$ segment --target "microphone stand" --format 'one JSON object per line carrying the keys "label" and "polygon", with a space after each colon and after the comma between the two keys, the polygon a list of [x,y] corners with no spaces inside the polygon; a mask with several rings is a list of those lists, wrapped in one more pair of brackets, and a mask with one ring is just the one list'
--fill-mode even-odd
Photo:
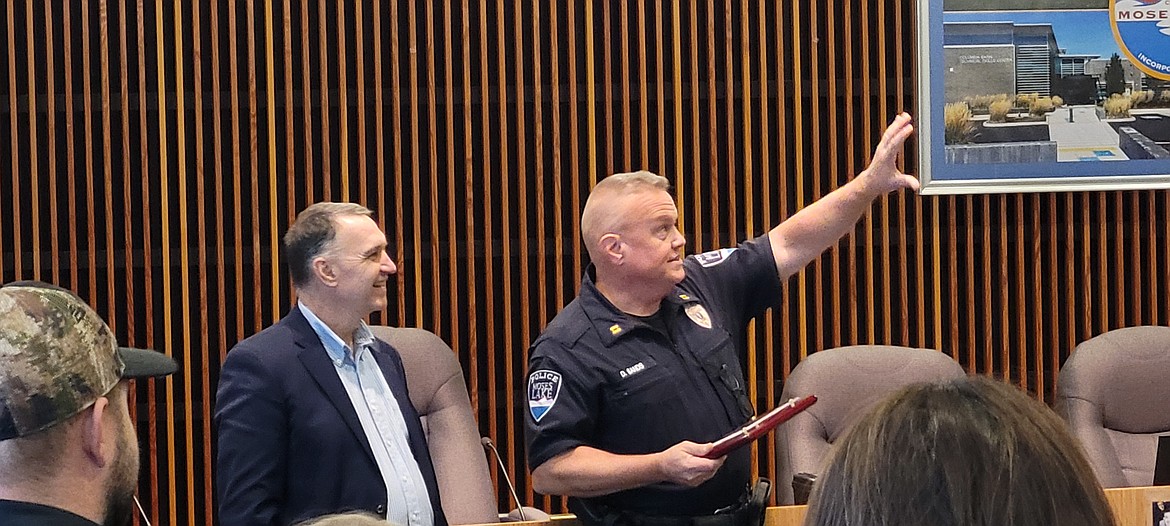
{"label": "microphone stand", "polygon": [[524,513],[523,506],[518,498],[518,494],[505,468],[501,457],[497,449],[492,441],[489,437],[481,437],[481,444],[486,448],[490,449],[497,461],[497,465],[510,491],[512,496],[518,507],[519,514],[522,521],[527,521]]}

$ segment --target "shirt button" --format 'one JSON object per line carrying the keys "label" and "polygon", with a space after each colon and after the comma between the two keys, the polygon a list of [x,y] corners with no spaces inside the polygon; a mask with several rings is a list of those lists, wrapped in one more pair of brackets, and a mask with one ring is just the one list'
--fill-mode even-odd
{"label": "shirt button", "polygon": [[380,515],[384,515],[386,510],[385,505],[381,504],[379,504],[376,508],[375,512]]}

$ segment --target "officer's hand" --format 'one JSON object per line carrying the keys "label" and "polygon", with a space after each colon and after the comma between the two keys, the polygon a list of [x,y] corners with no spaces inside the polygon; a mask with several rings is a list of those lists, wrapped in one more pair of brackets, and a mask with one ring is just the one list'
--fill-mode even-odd
{"label": "officer's hand", "polygon": [[886,129],[875,151],[870,164],[859,177],[874,196],[905,188],[917,191],[919,187],[919,181],[913,176],[901,172],[896,165],[898,156],[902,151],[904,142],[912,133],[914,129],[910,115],[903,112],[896,117]]}
{"label": "officer's hand", "polygon": [[695,487],[711,478],[723,464],[725,457],[714,459],[708,459],[701,456],[711,450],[712,444],[699,444],[688,441],[683,441],[668,449],[659,453],[659,468],[664,480],[690,487]]}

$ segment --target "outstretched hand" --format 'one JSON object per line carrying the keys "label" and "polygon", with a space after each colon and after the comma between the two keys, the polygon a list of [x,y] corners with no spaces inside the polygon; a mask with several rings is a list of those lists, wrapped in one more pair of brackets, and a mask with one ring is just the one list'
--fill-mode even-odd
{"label": "outstretched hand", "polygon": [[916,191],[920,188],[918,178],[899,171],[896,163],[898,155],[902,151],[905,140],[913,133],[914,129],[911,116],[904,112],[898,115],[886,129],[876,149],[869,165],[860,175],[866,179],[866,186],[875,196],[906,188]]}
{"label": "outstretched hand", "polygon": [[712,447],[711,443],[699,444],[688,441],[683,441],[658,454],[659,458],[659,469],[664,480],[689,487],[694,487],[710,479],[723,464],[725,457],[721,457],[717,459],[708,459],[703,457]]}

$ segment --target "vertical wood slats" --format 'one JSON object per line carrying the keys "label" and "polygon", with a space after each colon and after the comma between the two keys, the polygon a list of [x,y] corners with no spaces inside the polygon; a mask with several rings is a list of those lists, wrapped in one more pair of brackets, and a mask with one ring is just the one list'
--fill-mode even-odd
{"label": "vertical wood slats", "polygon": [[[522,133],[515,133],[515,140],[509,140],[509,121],[513,116],[508,110],[508,98],[509,70],[507,66],[508,45],[509,41],[518,39],[518,34],[506,36],[505,13],[508,1],[495,1],[495,24],[497,39],[498,119],[496,128],[502,141],[498,142],[499,162],[499,194],[501,209],[500,219],[501,262],[510,255],[512,244],[511,231],[512,223],[510,214],[513,192],[511,180],[510,155],[513,148],[519,150],[522,146]],[[502,343],[498,348],[489,343],[489,356],[498,352],[497,356],[502,355],[503,366],[502,384],[491,384],[509,386],[514,385],[516,370],[515,349],[513,345],[513,334],[509,327],[508,318],[516,313],[512,306],[513,294],[503,293],[501,300],[504,316],[490,316],[488,328],[489,333],[502,335]],[[490,413],[492,420],[503,420],[505,430],[514,429],[514,389],[504,389],[502,402],[497,395],[495,403],[490,405]],[[512,290],[513,273],[502,262],[498,268],[502,283],[501,292]],[[505,448],[507,468],[513,472],[515,459],[511,452],[511,439]],[[496,257],[486,259],[487,268],[497,267]],[[516,101],[516,112],[523,114],[521,101]],[[498,364],[500,359],[489,359],[488,364]],[[489,222],[494,220],[491,215],[485,214]],[[520,116],[516,120],[518,124],[524,118]]]}
{"label": "vertical wood slats", "polygon": [[[407,20],[407,40],[409,47],[408,59],[409,63],[407,85],[413,88],[409,90],[410,150],[410,175],[412,195],[419,196],[421,181],[419,153],[420,146],[418,137],[419,129],[418,64],[417,57],[418,41],[417,36],[416,11],[417,7],[415,2],[411,2],[408,7]],[[414,269],[407,269],[414,281],[414,289],[420,293],[414,295],[415,304],[410,314],[416,319],[421,319],[423,312],[423,286],[424,270],[422,264],[421,228],[421,213],[416,207],[411,217],[411,233]]]}
{"label": "vertical wood slats", "polygon": [[[434,6],[427,2],[424,6],[425,13],[426,45],[427,49],[426,56],[427,115],[430,126],[427,132],[428,143],[429,173],[433,179],[429,197],[430,210],[435,211],[439,210],[439,181],[443,181],[438,166],[439,157],[437,133],[440,126],[437,115],[437,103],[435,67]],[[430,215],[430,236],[431,284],[431,323],[436,327],[442,326],[442,295],[440,281],[440,258],[439,245],[440,233],[439,226],[440,216],[432,211]]]}
{"label": "vertical wood slats", "polygon": [[[207,226],[205,185],[197,185],[195,189],[197,260],[196,258],[198,290],[197,305],[208,306],[207,251]],[[203,111],[204,94],[202,88],[193,91],[194,102],[195,178],[199,181],[206,181],[204,118]],[[193,59],[192,59],[193,86],[203,86],[202,47],[202,29],[199,2],[193,2],[190,10]],[[205,422],[210,421],[212,400],[210,382],[205,380],[209,378],[211,372],[210,345],[200,345],[200,396],[201,417]],[[189,453],[188,466],[189,489],[200,487],[204,495],[212,495],[212,477],[202,477],[202,484],[196,485],[194,479],[197,473],[194,467],[195,453]],[[211,448],[205,446],[212,443],[211,426],[203,426],[199,444],[203,445],[201,455],[204,467],[212,464]],[[210,313],[204,311],[199,314],[199,334],[206,338],[210,333]],[[202,513],[206,516],[214,513],[213,499],[205,499]],[[196,499],[189,499],[190,516],[194,516]],[[192,430],[188,429],[188,441],[192,436]],[[193,441],[188,445],[189,451],[193,446]],[[189,408],[195,404],[186,403]]]}
{"label": "vertical wood slats", "polygon": [[[822,278],[824,271],[823,259],[817,258],[806,271],[812,282],[812,330],[811,341],[813,349],[824,348],[824,291]],[[814,9],[808,9],[808,26],[810,30],[807,36],[807,48],[815,50],[808,54],[808,67],[811,72],[819,71],[820,61],[820,45],[821,33],[818,23],[819,13]],[[808,128],[810,137],[818,140],[821,126],[821,97],[812,97],[809,104],[807,121],[797,118],[798,129]],[[822,176],[824,172],[820,156],[811,156],[810,174],[816,174],[812,184],[809,203],[813,202],[821,196]],[[809,75],[809,94],[819,94],[821,79],[816,75]],[[797,69],[803,67],[802,63]]]}
{"label": "vertical wood slats", "polygon": [[[518,333],[508,329],[511,323],[505,323],[505,342],[504,349],[508,357],[519,357],[515,362],[521,370],[527,363],[527,344],[530,340],[531,323],[528,306],[531,298],[529,279],[530,267],[528,225],[528,199],[521,198],[516,200],[517,221],[515,225],[518,242],[515,252],[519,258],[518,272],[505,271],[504,290],[513,290],[511,279],[514,273],[518,279],[518,307],[513,307],[513,294],[505,296],[504,306],[505,312],[512,313],[508,318],[519,318],[520,329]],[[527,104],[525,70],[521,65],[529,47],[525,45],[524,2],[511,3],[513,11],[513,27],[515,86],[515,110],[509,118],[516,118],[516,151],[518,159],[527,159]],[[526,398],[516,396],[516,390],[508,389],[504,408],[506,429],[517,429],[516,415],[521,413],[514,409]],[[528,196],[528,162],[519,162],[515,168],[516,188],[507,190],[506,195],[514,192],[518,196]],[[511,434],[506,444],[508,469],[514,473],[517,460],[523,455],[523,450]],[[514,250],[508,245],[511,238],[510,219],[513,214],[503,214],[504,223],[504,255],[510,255]],[[506,360],[505,365],[508,372],[504,385],[516,385],[523,372],[514,373],[514,365]],[[505,200],[505,211],[510,209]]]}
{"label": "vertical wood slats", "polygon": [[[548,154],[545,148],[543,85],[546,81],[542,73],[541,61],[536,61],[533,65],[535,159],[535,194],[539,199],[546,195],[546,185],[544,160]],[[548,235],[547,218],[548,211],[542,206],[537,205],[535,209],[537,252],[535,268],[538,276],[544,276],[548,257],[546,236]],[[541,0],[534,0],[531,5],[532,54],[540,57],[542,53],[541,10]],[[552,97],[555,102],[558,96],[557,85],[559,81],[555,46],[550,57],[552,76]],[[536,287],[537,306],[548,305],[549,287]],[[540,308],[538,327],[545,327],[549,321],[547,309]],[[531,330],[528,323],[523,323],[524,331],[521,336],[521,341],[527,343],[531,337]],[[551,26],[555,32],[555,18],[556,8],[555,3],[549,5]],[[525,493],[528,502],[534,502],[534,491],[530,485]],[[562,235],[560,220],[554,224],[555,234],[558,238]],[[522,285],[528,290],[529,277],[526,273],[522,278]],[[558,141],[554,139],[551,143],[554,150],[552,155],[557,156]],[[526,346],[522,358],[522,363],[527,363],[529,354]],[[557,279],[552,285],[554,289],[559,288],[561,280]],[[518,445],[514,449],[523,456],[523,448]],[[554,135],[559,121],[554,119]],[[559,200],[559,185],[557,195],[553,200]],[[554,115],[558,109],[554,101]],[[553,210],[558,220],[561,215]],[[557,246],[558,251],[563,247],[559,242]],[[557,159],[553,159],[554,167],[558,163]],[[531,297],[522,292],[521,297]],[[518,60],[523,55],[518,52]],[[521,213],[522,218],[528,214]],[[517,5],[517,16],[520,10]]]}
{"label": "vertical wood slats", "polygon": [[[483,252],[484,284],[494,283],[493,255],[495,239],[492,234],[491,208],[487,205],[492,197],[492,181],[495,176],[491,166],[491,122],[489,112],[485,110],[481,112],[482,118],[481,136],[485,138],[482,159],[483,185],[481,202],[484,203],[482,215],[478,216],[484,222],[482,226],[484,234]],[[496,335],[494,329],[494,313],[484,312],[483,320],[486,331],[484,352],[487,359],[484,363],[486,378],[487,407],[489,437],[498,437],[497,411],[496,368]],[[479,47],[480,81],[482,86],[489,86],[488,37],[488,21],[487,0],[480,0],[478,14],[480,41]],[[496,304],[494,286],[485,286],[485,305],[492,309]],[[491,96],[490,89],[482,89],[481,94],[481,101],[487,102]],[[485,415],[483,407],[475,407],[478,415]],[[498,87],[503,92],[503,81],[498,81]],[[478,365],[479,360],[472,360],[473,366]],[[493,481],[497,479],[493,471]],[[500,75],[504,75],[505,71],[500,71]]]}
{"label": "vertical wood slats", "polygon": [[[20,182],[20,154],[21,150],[18,135],[18,112],[10,110],[10,128],[9,132],[11,145],[11,168],[12,217],[17,218],[21,217]],[[6,7],[8,30],[8,70],[9,108],[17,108],[17,101],[18,87],[16,58],[18,49],[16,43],[17,33],[15,29],[14,2],[9,2]],[[13,228],[12,246],[14,254],[14,272],[18,275],[23,274],[23,247],[21,241],[21,229]]]}
{"label": "vertical wood slats", "polygon": [[[738,4],[744,14],[740,21],[740,55],[742,74],[740,85],[744,108],[742,133],[744,137],[753,137],[754,133],[751,116],[752,105],[751,58],[749,37],[750,33],[750,21],[747,15],[749,5],[744,1]],[[768,376],[769,371],[760,371],[756,354],[756,332],[760,324],[754,321],[748,329],[747,370],[745,374],[749,393],[753,400],[759,400],[759,378],[761,372]],[[744,210],[742,227],[748,238],[755,235],[753,200],[749,198],[744,201]],[[751,196],[753,188],[753,172],[750,164],[744,168],[744,196]],[[759,453],[756,449],[752,451],[753,470],[758,478]],[[747,140],[743,145],[745,158],[752,158],[751,140]],[[729,93],[729,102],[735,98]]]}
{"label": "vertical wood slats", "polygon": [[[139,1],[136,5],[138,72],[139,135],[140,139],[139,148],[141,167],[140,181],[141,187],[141,210],[150,212],[151,194],[150,175],[151,160],[148,129],[147,95],[146,38],[145,2]],[[158,523],[161,511],[160,500],[160,463],[156,382],[148,382],[146,391],[147,411],[147,442],[149,446],[148,462],[151,524]],[[156,348],[154,306],[153,242],[145,242],[143,246],[143,291],[145,322],[145,339],[147,348]],[[153,240],[150,213],[145,211],[142,216],[143,240]],[[72,86],[68,52],[66,52],[66,86]],[[72,188],[72,140],[69,140],[70,184]],[[66,92],[67,108],[71,116],[71,89]],[[76,243],[71,233],[71,253],[76,255]],[[75,258],[72,262],[74,284],[78,266]],[[70,34],[68,22],[68,7],[66,7],[65,34]],[[69,206],[73,210],[72,198]],[[168,462],[168,467],[175,464]]]}
{"label": "vertical wood slats", "polygon": [[[270,264],[271,312],[265,324],[275,321],[283,314],[283,306],[286,302],[281,299],[281,273],[279,259],[279,225],[281,220],[278,194],[277,139],[279,135],[276,125],[277,106],[275,102],[276,96],[275,60],[274,21],[272,10],[273,0],[264,0],[265,53],[267,97],[267,122],[268,198],[271,205],[268,211],[270,224],[268,230],[269,237],[268,252],[271,256]],[[254,229],[254,250],[258,252],[260,248],[259,237],[260,229]],[[260,269],[256,269],[257,284],[261,277]],[[257,187],[259,187],[260,174],[257,173]],[[262,302],[256,302],[259,307]]]}
{"label": "vertical wood slats", "polygon": [[[291,0],[282,0],[281,7],[281,16],[283,48],[283,74],[285,134],[286,166],[297,166],[296,129],[294,110],[293,68],[292,25]],[[286,213],[287,221],[291,222],[298,210],[298,201],[299,189],[289,183],[286,187],[287,199],[287,208]],[[274,235],[272,241],[274,249],[278,238]],[[275,190],[272,197],[275,204]],[[277,283],[273,282],[273,287],[277,288]],[[274,265],[274,270],[279,271],[278,267]],[[365,172],[361,178],[365,181]],[[304,113],[308,114],[307,105]],[[302,2],[302,6],[308,5]],[[301,42],[307,42],[306,38]],[[311,180],[311,176],[305,179]]]}
{"label": "vertical wood slats", "polygon": [[[41,270],[40,229],[40,199],[39,192],[31,192],[32,203],[30,216],[31,220],[32,236],[30,246],[32,253],[32,271],[34,279],[39,279]],[[29,141],[29,165],[28,172],[30,189],[38,187],[38,165],[37,144],[33,141]],[[37,79],[35,60],[28,60],[27,77],[28,93],[33,94],[37,93],[36,83]],[[29,134],[36,137],[37,123],[37,111],[28,111],[28,118]],[[25,14],[26,28],[32,28],[34,24],[33,17],[33,7],[31,3],[26,5]],[[33,31],[26,29],[26,44],[29,50],[35,49]],[[36,104],[36,98],[31,96],[29,106],[35,108]],[[104,30],[102,36],[102,43],[106,43]],[[105,75],[109,70],[103,66],[102,71]],[[21,171],[13,169],[13,174],[17,175]],[[108,110],[108,103],[103,106],[103,110]],[[107,86],[108,82],[103,82],[103,87]],[[107,141],[108,145],[108,133],[106,133]],[[13,148],[14,153],[19,150]]]}
{"label": "vertical wood slats", "polygon": [[[302,103],[304,123],[303,122],[304,140],[302,151],[305,157],[303,163],[305,174],[304,196],[306,203],[316,202],[314,187],[317,180],[314,176],[314,159],[312,113],[312,90],[307,88],[311,82],[311,73],[313,69],[310,53],[309,30],[309,1],[300,1],[301,61],[302,85],[303,98]],[[381,97],[380,85],[381,78],[380,71],[380,61],[376,61],[375,65],[376,91]],[[376,105],[377,110],[378,128],[381,131],[381,104],[379,99]],[[374,17],[374,27],[379,28],[379,14],[376,10]],[[382,166],[381,158],[378,158],[378,166]],[[379,151],[381,151],[381,142],[379,142]],[[291,62],[287,67],[292,68]]]}
{"label": "vertical wood slats", "polygon": [[[257,67],[256,25],[261,21],[257,19],[255,6],[256,0],[246,0],[246,25],[245,36],[247,48],[246,63],[248,107],[250,180],[249,185],[252,195],[249,218],[254,224],[249,230],[251,237],[250,243],[251,251],[251,284],[254,290],[262,290],[262,278],[260,254],[261,250],[260,232],[264,229],[257,226],[261,224],[260,201],[263,195],[260,190],[262,175],[260,168],[259,134],[260,118],[257,107],[259,94]],[[253,331],[257,331],[268,324],[262,318],[262,305],[266,302],[262,299],[252,302],[253,324]],[[273,290],[269,297],[278,296],[278,290]],[[270,45],[263,51],[270,52]],[[279,255],[271,254],[274,259]],[[272,206],[273,212],[278,207]]]}
{"label": "vertical wood slats", "polygon": [[[442,32],[444,59],[443,63],[444,79],[443,92],[445,109],[444,136],[454,142],[456,133],[455,122],[454,101],[456,85],[453,76],[453,35],[455,31],[452,22],[452,2],[444,2],[442,17],[443,21]],[[457,182],[456,177],[457,169],[455,148],[446,148],[446,203],[448,210],[457,210]],[[447,275],[448,283],[448,301],[445,312],[454,312],[461,308],[459,281],[458,258],[448,257]],[[457,229],[457,218],[455,213],[448,213],[446,219],[448,235],[447,254],[454,254],[462,252],[459,238],[455,233]],[[458,318],[452,316],[449,325],[450,341],[460,341],[462,334]]]}
{"label": "vertical wood slats", "polygon": [[[383,105],[384,97],[382,79],[382,44],[380,40],[374,47],[375,128],[376,141],[375,146],[375,157],[377,164],[375,171],[377,175],[375,186],[377,195],[375,202],[379,224],[386,224],[385,188],[386,190],[385,173],[382,168],[385,164],[384,115]],[[382,26],[382,6],[380,1],[376,0],[373,5],[373,30],[375,34],[381,34]],[[305,89],[306,102],[304,111],[306,123],[310,122],[309,90]],[[381,320],[389,320],[389,301],[386,306],[379,315]],[[312,188],[312,179],[311,175],[306,178],[306,186]],[[306,126],[306,146],[310,143],[310,132]],[[305,52],[304,63],[308,65],[307,46]],[[302,16],[307,16],[307,11],[302,8]],[[307,71],[304,83],[308,84]],[[307,32],[304,41],[308,41]]]}
{"label": "vertical wood slats", "polygon": [[[379,0],[330,2],[206,0],[177,6],[166,2],[10,2],[2,15],[7,115],[0,116],[7,165],[0,214],[0,279],[49,279],[76,290],[105,316],[125,343],[168,351],[184,365],[178,378],[138,386],[132,402],[146,446],[142,494],[153,523],[211,523],[212,408],[217,370],[230,346],[280,316],[289,304],[278,238],[299,208],[322,199],[364,201],[378,212],[403,271],[381,321],[423,326],[440,334],[460,355],[481,429],[500,444],[510,471],[523,473],[522,407],[527,344],[572,296],[585,262],[578,215],[589,187],[609,172],[648,168],[672,178],[690,251],[708,250],[756,235],[863,170],[880,129],[914,97],[913,41],[874,32],[887,25],[911,33],[908,0],[831,7],[777,2],[622,0],[494,1],[424,4]],[[759,407],[774,405],[781,379],[807,354],[830,346],[875,342],[939,348],[973,371],[996,374],[1050,401],[1060,365],[1076,343],[1112,328],[1164,322],[1169,316],[1170,227],[1160,220],[1170,206],[1165,190],[1116,193],[924,198],[902,192],[875,205],[854,233],[783,288],[781,304],[750,331],[747,377]],[[519,476],[525,500],[560,510],[561,499],[537,499],[528,477]],[[775,456],[764,446],[754,456],[761,476],[775,470]],[[863,63],[860,72],[846,72],[841,63]]]}
{"label": "vertical wood slats", "polygon": [[[847,75],[844,84],[845,112],[847,124],[844,128],[845,142],[845,163],[846,169],[852,171],[855,167],[855,148],[847,145],[854,145],[854,129],[852,117],[854,113],[854,89],[853,75]],[[855,306],[858,298],[857,286],[857,265],[856,250],[853,243],[847,243],[845,247],[844,256],[847,262],[847,289],[849,293],[850,307]],[[855,339],[860,329],[858,312],[856,308],[850,308],[847,315],[849,334]],[[853,26],[855,22],[852,3],[846,1],[842,15],[847,24],[845,33],[862,30]],[[844,60],[846,64],[854,64],[854,51],[853,46],[847,45],[844,48]],[[839,341],[834,340],[834,345],[839,345]]]}
{"label": "vertical wood slats", "polygon": [[[172,256],[169,224],[162,224],[161,228],[162,284],[162,329],[168,343],[173,343],[176,339],[185,337],[185,333],[175,338],[172,320]],[[169,135],[166,123],[167,113],[159,110],[158,115],[159,138],[158,147],[158,177],[161,190],[159,209],[162,217],[171,217],[167,147]],[[157,60],[156,76],[159,89],[158,108],[167,108],[166,85],[164,12],[162,0],[155,0],[155,48]],[[167,418],[165,428],[166,464],[172,471],[177,469],[174,437],[176,432],[175,418]],[[172,475],[166,478],[168,516],[171,523],[177,523],[178,512],[176,498],[177,476]],[[172,411],[174,407],[174,377],[170,376],[163,381],[165,392],[165,407]],[[172,346],[166,345],[166,352],[174,357]],[[88,107],[88,88],[86,88],[86,106]],[[83,22],[83,27],[89,25]]]}
{"label": "vertical wood slats", "polygon": [[[404,182],[402,160],[401,108],[402,104],[401,94],[399,32],[399,24],[398,2],[390,1],[389,6],[390,32],[391,36],[389,44],[390,66],[391,120],[390,133],[392,137],[391,148],[391,161],[393,165],[401,168],[393,170],[394,218],[393,225],[405,225],[403,209],[403,186]],[[396,262],[402,263],[405,252],[404,234],[405,226],[395,229]],[[406,320],[406,295],[399,293],[398,298],[398,310],[397,321],[400,326]],[[405,286],[405,279],[400,272],[397,279],[400,292]],[[383,217],[383,225],[388,218]]]}
{"label": "vertical wood slats", "polygon": [[[58,156],[56,138],[58,136],[56,124],[57,120],[56,99],[56,62],[54,20],[52,2],[44,2],[45,69],[46,93],[55,95],[46,98],[47,124],[47,136],[55,139],[48,142],[48,175],[50,188],[59,188],[57,170]],[[49,192],[49,211],[52,219],[49,223],[50,254],[60,253],[58,196],[56,192]],[[120,11],[121,18],[120,31],[121,70],[123,80],[122,103],[124,108],[128,103],[126,96],[125,85],[127,75],[124,13],[125,6]],[[58,257],[51,257],[51,270],[50,279],[55,283],[61,283],[60,269],[62,263]],[[130,153],[128,146],[128,139],[123,137],[123,158],[128,160]],[[123,133],[128,129],[128,115],[123,111]],[[129,180],[128,173],[124,173],[124,182]],[[2,235],[0,235],[0,246],[3,246]],[[128,329],[132,330],[133,324],[127,324]],[[124,188],[129,188],[129,184],[124,184]],[[127,282],[131,281],[128,276]]]}
{"label": "vertical wood slats", "polygon": [[[321,180],[323,184],[322,201],[331,201],[335,199],[332,189],[332,170],[330,121],[329,86],[328,82],[329,72],[328,63],[326,57],[330,55],[328,47],[328,37],[330,33],[327,27],[328,13],[326,0],[318,0],[316,16],[318,23],[318,67],[319,83],[321,123],[320,141],[321,145]],[[344,32],[335,36],[339,38],[344,38]],[[306,15],[306,20],[312,20]]]}

